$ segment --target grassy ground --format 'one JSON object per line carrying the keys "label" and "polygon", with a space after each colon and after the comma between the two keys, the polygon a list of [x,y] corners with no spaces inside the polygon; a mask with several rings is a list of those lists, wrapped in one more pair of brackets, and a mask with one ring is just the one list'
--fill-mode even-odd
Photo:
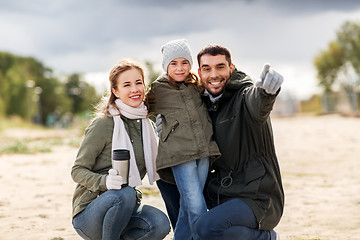
{"label": "grassy ground", "polygon": [[88,124],[88,120],[78,121],[70,129],[65,129],[49,128],[24,121],[16,117],[11,118],[0,118],[0,154],[13,154],[17,153],[24,154],[33,154],[38,153],[51,152],[54,146],[67,145],[78,147],[83,136],[83,131]]}

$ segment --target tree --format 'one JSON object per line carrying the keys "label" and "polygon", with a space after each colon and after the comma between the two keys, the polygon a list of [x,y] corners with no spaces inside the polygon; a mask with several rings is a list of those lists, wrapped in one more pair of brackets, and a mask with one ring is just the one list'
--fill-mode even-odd
{"label": "tree", "polygon": [[18,64],[14,64],[5,74],[5,79],[8,80],[8,84],[9,84],[6,88],[5,100],[6,104],[6,115],[18,115],[22,117],[22,118],[26,118],[30,113],[29,98],[29,93],[26,86],[26,80],[29,79],[27,75],[23,70],[22,65]]}
{"label": "tree", "polygon": [[343,24],[341,28],[337,33],[337,41],[342,48],[344,52],[344,58],[346,62],[350,62],[359,75],[360,73],[360,25],[359,23],[351,22],[348,21]]}
{"label": "tree", "polygon": [[76,114],[84,112],[84,111],[92,109],[100,99],[100,96],[96,93],[96,89],[93,86],[82,80],[82,75],[76,73],[69,76],[65,84],[66,93],[72,101],[72,112]]}
{"label": "tree", "polygon": [[360,89],[360,24],[353,22],[346,22],[337,34],[337,38],[339,43],[344,50],[344,57],[345,61],[339,74],[339,80],[342,87],[346,93],[348,97],[353,111],[358,111],[358,97]]}
{"label": "tree", "polygon": [[161,73],[162,72],[156,71],[154,69],[153,63],[149,61],[145,61],[145,65],[148,73],[147,75],[147,79],[149,80],[147,84],[147,86],[150,86],[152,82],[156,80]]}
{"label": "tree", "polygon": [[6,110],[6,101],[5,96],[6,98],[7,84],[8,86],[7,82],[4,77],[2,72],[0,70],[0,87],[1,85],[0,92],[0,116],[5,116]]}
{"label": "tree", "polygon": [[344,49],[336,42],[334,41],[329,43],[328,50],[322,51],[315,57],[314,64],[318,72],[317,76],[319,81],[319,85],[323,87],[324,94],[323,97],[323,107],[325,112],[333,111],[335,107],[336,101],[332,94],[333,90],[333,86],[337,79],[337,74],[343,63],[344,59],[343,54],[344,56]]}
{"label": "tree", "polygon": [[71,102],[69,98],[66,94],[64,90],[64,85],[58,78],[53,75],[53,70],[43,65],[42,63],[31,57],[27,58],[23,58],[24,62],[24,71],[29,75],[28,79],[32,79],[35,83],[34,90],[35,97],[34,102],[36,105],[36,122],[38,123],[45,124],[48,115],[56,111],[63,113],[71,111]]}
{"label": "tree", "polygon": [[339,69],[343,64],[344,58],[344,51],[342,47],[336,42],[334,41],[329,43],[327,50],[322,51],[316,56],[314,60],[314,64],[317,70],[318,74],[317,74],[319,81],[319,85],[322,86],[325,93],[329,93],[333,91],[332,89],[337,77],[337,73]]}
{"label": "tree", "polygon": [[332,110],[330,105],[328,97],[333,90],[333,85],[337,84],[345,91],[349,98],[353,111],[358,111],[358,96],[360,88],[360,24],[353,22],[345,22],[337,33],[337,38],[328,44],[328,49],[320,52],[314,59],[314,64],[317,71],[317,76],[319,81],[319,85],[323,87],[324,93],[324,104],[326,110]]}
{"label": "tree", "polygon": [[7,71],[14,61],[14,57],[12,54],[4,52],[0,52],[0,103],[0,116],[5,116],[7,113],[7,108],[8,110],[7,104],[9,101],[9,94],[10,84],[11,82],[7,79],[6,74]]}

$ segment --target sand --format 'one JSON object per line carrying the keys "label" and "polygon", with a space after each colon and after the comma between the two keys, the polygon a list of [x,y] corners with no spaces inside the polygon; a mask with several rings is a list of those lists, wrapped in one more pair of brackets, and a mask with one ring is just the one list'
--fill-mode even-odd
{"label": "sand", "polygon": [[[317,117],[309,116],[302,117],[272,118],[275,140],[281,170],[286,198],[284,214],[280,223],[275,229],[280,235],[282,240],[289,239],[334,239],[338,240],[353,239],[360,239],[360,118],[343,117],[335,115]],[[73,190],[75,185],[70,176],[70,170],[77,152],[77,148],[68,144],[52,146],[52,152],[31,154],[6,154],[0,155],[0,185],[2,189],[0,196],[0,240],[25,239],[72,240],[79,239],[71,224],[71,202]],[[57,136],[61,138],[69,138],[74,132],[67,130],[56,130],[48,131],[8,129],[0,134],[1,139],[0,144],[4,144],[6,139],[25,138],[36,141],[50,136]],[[154,192],[154,195],[144,195],[144,203],[156,206],[165,211],[164,205],[156,187],[145,184],[143,192]],[[171,232],[166,239],[172,239]]]}

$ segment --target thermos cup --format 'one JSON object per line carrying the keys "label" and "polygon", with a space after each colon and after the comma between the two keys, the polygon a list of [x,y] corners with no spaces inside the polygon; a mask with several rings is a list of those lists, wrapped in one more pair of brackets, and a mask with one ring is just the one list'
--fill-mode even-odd
{"label": "thermos cup", "polygon": [[122,176],[123,182],[122,188],[128,186],[129,177],[130,159],[130,154],[129,150],[125,149],[115,149],[113,150],[112,163],[112,167],[117,170],[118,174],[118,175]]}

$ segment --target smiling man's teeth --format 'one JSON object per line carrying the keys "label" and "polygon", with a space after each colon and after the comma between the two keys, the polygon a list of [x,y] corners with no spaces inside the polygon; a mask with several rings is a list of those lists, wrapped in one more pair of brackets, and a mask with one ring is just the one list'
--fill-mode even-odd
{"label": "smiling man's teeth", "polygon": [[209,84],[214,85],[218,85],[222,82],[212,82]]}

